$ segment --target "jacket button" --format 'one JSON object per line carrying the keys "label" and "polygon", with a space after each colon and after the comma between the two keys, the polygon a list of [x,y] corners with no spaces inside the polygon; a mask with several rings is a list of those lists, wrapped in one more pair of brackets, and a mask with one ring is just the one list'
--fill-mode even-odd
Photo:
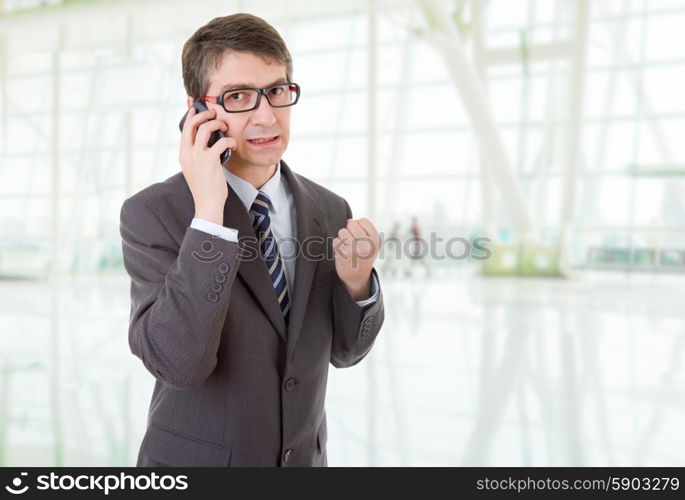
{"label": "jacket button", "polygon": [[221,263],[218,268],[218,270],[220,273],[225,274],[230,270],[230,266],[226,263]]}
{"label": "jacket button", "polygon": [[285,386],[285,390],[289,392],[294,390],[294,389],[296,385],[296,380],[292,378],[290,378],[286,381]]}
{"label": "jacket button", "polygon": [[213,292],[221,292],[223,288],[223,285],[220,283],[214,283],[211,288]]}
{"label": "jacket button", "polygon": [[220,283],[224,283],[226,280],[227,279],[225,274],[216,274],[214,277],[215,282]]}
{"label": "jacket button", "polygon": [[284,454],[283,458],[283,462],[286,463],[288,462],[291,455],[293,451],[292,449],[287,449]]}
{"label": "jacket button", "polygon": [[219,297],[217,293],[213,292],[209,292],[206,296],[209,301],[215,303],[218,301]]}

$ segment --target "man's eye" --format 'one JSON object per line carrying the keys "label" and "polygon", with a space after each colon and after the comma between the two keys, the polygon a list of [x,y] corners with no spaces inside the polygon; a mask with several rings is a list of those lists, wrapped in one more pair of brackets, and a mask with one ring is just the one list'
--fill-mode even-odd
{"label": "man's eye", "polygon": [[272,96],[279,96],[283,94],[284,90],[282,87],[273,87],[275,88],[271,88],[269,91]]}
{"label": "man's eye", "polygon": [[241,92],[236,92],[228,95],[227,97],[229,100],[238,101],[244,100],[248,97],[245,93]]}

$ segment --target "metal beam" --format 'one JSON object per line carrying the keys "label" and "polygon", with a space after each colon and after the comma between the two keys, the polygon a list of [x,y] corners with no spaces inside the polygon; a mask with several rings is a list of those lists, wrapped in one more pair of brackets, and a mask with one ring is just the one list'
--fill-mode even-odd
{"label": "metal beam", "polygon": [[[480,141],[478,158],[480,179],[482,218],[484,234],[491,239],[496,239],[497,231],[495,220],[495,200],[494,191],[488,164],[488,150],[484,142]],[[483,0],[472,0],[472,6],[471,10],[473,14],[472,27],[472,43],[473,63],[484,90],[487,92],[487,72],[484,55],[486,51],[485,32],[482,11],[484,5]]]}
{"label": "metal beam", "polygon": [[50,350],[51,355],[50,366],[50,398],[52,418],[53,444],[53,465],[59,467],[64,465],[64,459],[63,432],[61,418],[60,377],[60,316],[63,270],[63,259],[61,227],[60,196],[61,187],[60,178],[60,165],[61,153],[60,128],[61,58],[65,36],[65,27],[60,24],[58,32],[58,42],[52,52],[52,96],[51,135],[51,251],[50,280],[51,296],[50,313],[51,317]]}
{"label": "metal beam", "polygon": [[[568,41],[559,41],[542,44],[527,45],[526,49],[525,58],[529,61],[553,61],[569,57],[573,52],[573,47]],[[489,65],[519,63],[524,56],[520,45],[515,47],[509,47],[485,50],[483,54],[485,63]]]}
{"label": "metal beam", "polygon": [[419,0],[419,6],[430,27],[423,33],[425,40],[434,47],[442,58],[460,94],[463,105],[482,147],[487,148],[492,181],[496,184],[500,192],[513,228],[522,238],[527,238],[532,231],[532,224],[521,188],[508,156],[490,105],[480,83],[475,69],[468,59],[458,31],[450,20],[450,16],[436,0]]}
{"label": "metal beam", "polygon": [[7,41],[5,33],[0,33],[0,119],[2,131],[2,136],[1,141],[3,154],[6,154],[9,149],[7,144],[8,132],[8,111],[7,72],[8,61],[7,52]]}
{"label": "metal beam", "polygon": [[569,91],[567,102],[567,130],[564,148],[564,154],[561,214],[560,221],[561,225],[560,240],[560,269],[567,274],[570,270],[569,247],[571,225],[575,214],[577,185],[582,137],[581,131],[583,110],[589,16],[589,6],[587,0],[578,0],[572,3],[575,7],[574,26],[574,45],[575,49],[570,66]]}

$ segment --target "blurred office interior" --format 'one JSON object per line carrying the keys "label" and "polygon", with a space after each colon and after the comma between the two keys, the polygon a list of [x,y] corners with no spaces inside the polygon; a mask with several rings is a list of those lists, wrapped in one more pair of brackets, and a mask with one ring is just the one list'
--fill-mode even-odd
{"label": "blurred office interior", "polygon": [[[386,322],[370,356],[348,371],[331,368],[327,401],[329,466],[678,466],[685,462],[685,310],[682,306],[685,284],[685,0],[555,0],[195,1],[0,0],[0,466],[133,466],[145,427],[153,377],[128,350],[129,279],[123,268],[118,213],[125,197],[178,172],[178,122],[186,107],[180,68],[181,45],[197,28],[214,17],[242,11],[262,16],[279,30],[290,47],[302,98],[292,112],[290,147],[283,157],[294,170],[347,197],[356,217],[370,217],[387,242],[377,263],[386,305]],[[488,252],[475,252],[475,239],[486,238]]]}

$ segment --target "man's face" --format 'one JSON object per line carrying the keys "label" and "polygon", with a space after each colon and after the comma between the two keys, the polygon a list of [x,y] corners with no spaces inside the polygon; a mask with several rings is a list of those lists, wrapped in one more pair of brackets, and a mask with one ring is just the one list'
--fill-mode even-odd
{"label": "man's face", "polygon": [[[217,111],[217,119],[226,123],[229,128],[227,135],[237,140],[237,147],[233,152],[228,164],[230,168],[270,167],[278,163],[287,147],[289,139],[290,107],[280,108],[271,107],[264,96],[261,96],[259,107],[251,111],[236,113],[227,113],[220,104],[207,103],[209,108]],[[266,61],[255,54],[243,52],[229,52],[224,57],[218,68],[209,75],[210,85],[206,95],[218,96],[227,89],[248,87],[263,88],[278,83],[286,82],[286,67],[274,61]],[[260,144],[254,139],[265,139],[275,137],[276,139]]]}

